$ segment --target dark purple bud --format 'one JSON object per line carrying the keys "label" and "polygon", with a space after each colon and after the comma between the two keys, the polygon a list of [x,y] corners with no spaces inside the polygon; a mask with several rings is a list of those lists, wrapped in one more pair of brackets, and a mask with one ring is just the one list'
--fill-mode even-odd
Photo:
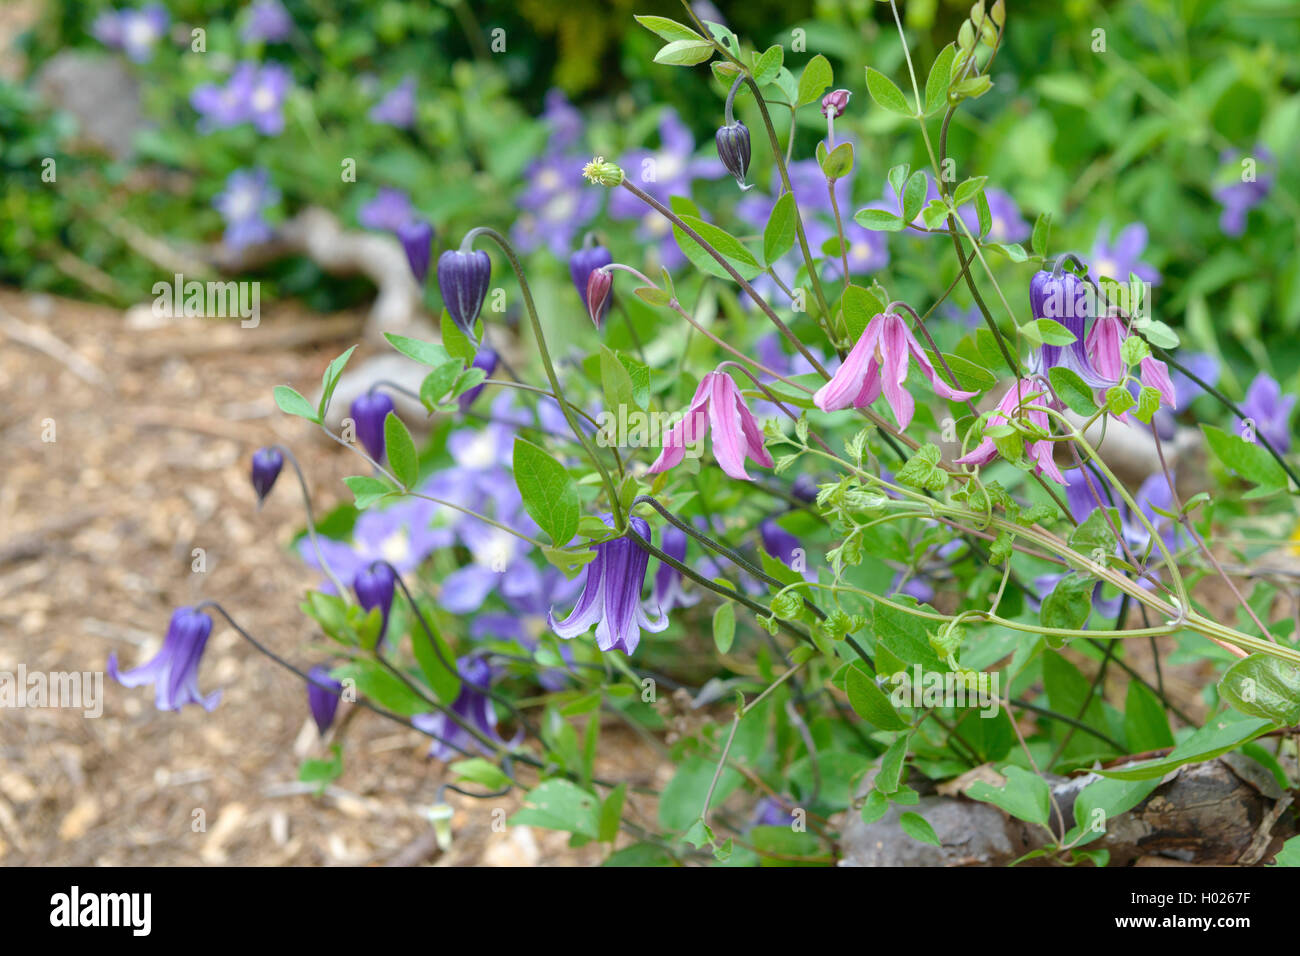
{"label": "dark purple bud", "polygon": [[[608,249],[598,244],[587,248],[582,248],[573,253],[569,263],[572,280],[584,304],[590,310],[588,303],[587,288],[590,275],[594,270],[612,264],[612,255]],[[607,301],[605,308],[606,313],[609,307]],[[598,320],[597,325],[602,324]]]}
{"label": "dark purple bud", "polygon": [[829,118],[838,118],[843,115],[846,109],[851,95],[850,91],[843,89],[839,89],[827,94],[821,99],[821,114]]}
{"label": "dark purple bud", "polygon": [[283,455],[279,450],[273,447],[265,447],[253,452],[251,468],[251,480],[260,505],[274,485],[283,466]]}
{"label": "dark purple bud", "polygon": [[439,289],[448,313],[457,326],[467,335],[473,337],[473,328],[481,310],[489,285],[492,262],[486,252],[474,251],[464,253],[454,250],[449,250],[442,253],[438,260],[437,273]]}
{"label": "dark purple bud", "polygon": [[319,665],[311,668],[309,672],[310,679],[307,690],[309,709],[321,735],[325,735],[334,720],[339,701],[339,694],[342,690],[343,685],[331,676],[328,669]]}
{"label": "dark purple bud", "polygon": [[434,231],[432,225],[423,220],[411,220],[400,225],[395,231],[405,253],[412,272],[417,282],[422,285],[425,281],[429,269]]}
{"label": "dark purple bud", "polygon": [[799,500],[808,503],[815,502],[819,490],[816,482],[810,475],[802,474],[794,482],[791,489],[792,494]]}
{"label": "dark purple bud", "polygon": [[394,403],[388,395],[379,391],[372,391],[358,396],[351,405],[350,413],[355,425],[356,436],[371,458],[378,463],[383,461],[385,450],[384,428],[387,415],[394,410]]}
{"label": "dark purple bud", "polygon": [[395,577],[391,568],[385,563],[375,563],[359,571],[354,578],[354,588],[360,606],[368,612],[377,606],[381,611],[381,625],[377,644],[384,640],[395,587]]}
{"label": "dark purple bud", "polygon": [[800,547],[798,539],[792,534],[781,527],[772,519],[767,519],[760,523],[760,534],[764,548],[771,556],[786,565],[790,565],[795,557],[795,553]]}
{"label": "dark purple bud", "polygon": [[[499,357],[496,352],[487,346],[482,346],[478,351],[471,367],[482,369],[489,379],[493,374],[498,364]],[[458,402],[459,408],[463,412],[469,408],[486,386],[478,385],[468,390],[459,397]]]}
{"label": "dark purple bud", "polygon": [[[1086,325],[1092,311],[1092,302],[1087,285],[1078,275],[1066,271],[1051,272],[1039,270],[1031,279],[1030,290],[1031,313],[1034,319],[1046,318],[1058,322],[1075,335],[1075,342],[1068,346],[1043,345],[1042,350],[1044,368],[1049,369],[1059,364],[1083,365],[1073,369],[1081,374],[1086,380],[1090,380],[1085,348]],[[1072,353],[1068,361],[1062,359],[1063,347]]]}
{"label": "dark purple bud", "polygon": [[613,278],[612,273],[604,269],[595,269],[590,274],[587,280],[586,294],[584,298],[589,314],[597,328],[601,327],[603,319],[608,311]]}
{"label": "dark purple bud", "polygon": [[716,134],[716,142],[718,155],[725,168],[737,181],[741,186],[745,188],[745,179],[749,165],[751,152],[749,131],[743,123],[737,120],[731,124],[719,128]]}

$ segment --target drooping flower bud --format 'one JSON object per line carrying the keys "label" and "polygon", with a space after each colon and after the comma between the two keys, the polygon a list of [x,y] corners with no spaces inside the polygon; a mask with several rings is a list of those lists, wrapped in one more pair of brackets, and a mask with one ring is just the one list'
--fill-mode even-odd
{"label": "drooping flower bud", "polygon": [[273,447],[265,447],[253,452],[251,468],[251,480],[260,505],[274,485],[283,466],[283,455],[279,450]]}
{"label": "drooping flower bud", "polygon": [[[499,361],[499,356],[494,350],[486,346],[481,346],[476,354],[471,367],[482,369],[489,378],[494,373]],[[468,390],[458,398],[459,409],[463,412],[469,408],[486,386],[480,384]]]}
{"label": "drooping flower bud", "polygon": [[377,644],[384,640],[395,588],[395,578],[391,567],[387,563],[377,562],[357,572],[353,584],[360,606],[368,612],[377,606],[381,612],[381,624]]}
{"label": "drooping flower bud", "polygon": [[488,290],[491,271],[491,261],[486,252],[449,250],[442,253],[438,260],[437,271],[439,289],[447,312],[461,331],[471,337]]}
{"label": "drooping flower bud", "polygon": [[604,269],[595,269],[589,275],[584,299],[590,316],[598,329],[600,328],[604,317],[608,311],[613,278],[612,273]]}
{"label": "drooping flower bud", "polygon": [[350,409],[350,414],[355,424],[356,436],[371,458],[376,462],[382,462],[385,451],[384,427],[387,415],[394,410],[394,403],[388,395],[378,390],[360,394],[352,403]]}
{"label": "drooping flower bud", "polygon": [[424,284],[429,268],[434,230],[429,222],[422,220],[411,220],[400,225],[396,230],[396,235],[400,242],[406,255],[409,266],[418,284]]}
{"label": "drooping flower bud", "polygon": [[327,668],[318,665],[311,668],[307,675],[312,679],[308,682],[307,690],[309,709],[321,735],[325,735],[334,719],[343,685],[331,676]]}
{"label": "drooping flower bud", "polygon": [[[590,312],[587,291],[588,281],[593,271],[613,263],[612,254],[608,249],[598,244],[582,248],[573,253],[569,263],[572,280],[584,304]],[[604,310],[608,312],[608,301]],[[596,324],[600,325],[601,321],[597,319]],[[603,312],[599,319],[605,318]]]}
{"label": "drooping flower bud", "polygon": [[751,152],[749,131],[742,121],[736,120],[719,128],[716,134],[716,142],[718,155],[726,170],[735,178],[742,189],[750,188],[745,183]]}
{"label": "drooping flower bud", "polygon": [[823,116],[833,119],[841,117],[846,110],[851,94],[849,90],[839,89],[826,94],[821,101],[821,112]]}

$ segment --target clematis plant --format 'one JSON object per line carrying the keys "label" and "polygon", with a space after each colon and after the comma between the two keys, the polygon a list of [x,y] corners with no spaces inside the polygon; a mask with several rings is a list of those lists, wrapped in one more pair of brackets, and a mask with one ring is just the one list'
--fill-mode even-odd
{"label": "clematis plant", "polygon": [[[1090,256],[1052,249],[1049,214],[1025,218],[1045,196],[972,170],[953,181],[949,123],[991,89],[1007,23],[1000,1],[976,5],[930,64],[918,64],[894,3],[876,5],[902,44],[904,86],[869,63],[865,91],[839,87],[827,57],[756,49],[721,23],[646,16],[664,69],[710,64],[718,82],[712,115],[647,114],[640,139],[580,159],[585,118],[558,92],[546,96],[545,152],[518,160],[526,181],[515,222],[452,235],[437,259],[440,342],[390,334],[387,342],[424,374],[418,390],[380,382],[350,405],[355,435],[331,425],[330,403],[352,351],[324,369],[318,402],[280,385],[278,406],[358,457],[347,504],[320,523],[299,470],[306,528],[296,553],[324,577],[300,602],[337,663],[308,673],[212,605],[239,634],[310,684],[307,715],[343,749],[350,719],[333,723],[339,695],[429,740],[438,773],[470,798],[525,791],[517,822],[568,831],[578,843],[605,842],[610,861],[835,862],[848,823],[890,827],[937,845],[915,784],[998,772],[1001,784],[952,785],[1035,823],[1054,862],[1104,864],[1095,832],[1048,811],[1049,773],[1082,772],[1076,806],[1113,806],[1106,773],[1156,783],[1178,767],[1249,744],[1281,766],[1296,746],[1285,730],[1300,721],[1300,647],[1283,621],[1266,620],[1274,597],[1207,543],[1231,521],[1282,522],[1300,489],[1288,452],[1293,398],[1262,372],[1248,387],[1181,345],[1177,315],[1156,316],[1154,260],[1176,275],[1154,223],[1102,229]],[[117,678],[129,686],[153,681],[160,709],[201,702],[195,676],[213,622],[203,608],[177,610],[158,658]],[[651,819],[601,767],[604,714],[663,740],[673,768]],[[1211,717],[1196,721],[1125,655],[1134,642],[1219,670]],[[363,222],[396,232],[419,283],[448,224],[415,217],[421,198],[383,192],[364,208]],[[232,181],[221,206],[241,236],[258,236],[266,183]],[[402,127],[414,86],[386,90],[374,121]],[[279,450],[252,458],[254,493],[264,498],[283,465]],[[1212,487],[1187,485],[1194,451],[1210,454]],[[1081,242],[1098,219],[1071,212],[1064,235]],[[926,156],[927,169],[878,166],[879,155]],[[1206,582],[1231,598],[1235,614],[1210,607]],[[208,90],[198,100],[216,122],[223,103]],[[1127,673],[1122,693],[1105,681],[1113,661]],[[1145,294],[1126,298],[1119,283],[1131,275]]]}

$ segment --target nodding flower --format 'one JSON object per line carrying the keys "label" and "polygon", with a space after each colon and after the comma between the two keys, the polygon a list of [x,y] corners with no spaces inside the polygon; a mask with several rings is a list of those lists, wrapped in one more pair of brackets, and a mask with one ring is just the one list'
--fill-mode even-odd
{"label": "nodding flower", "polygon": [[321,736],[324,736],[333,722],[339,701],[339,695],[343,688],[342,684],[330,675],[328,668],[318,665],[311,668],[307,675],[311,678],[307,685],[308,704],[311,714]]}
{"label": "nodding flower", "polygon": [[477,320],[487,293],[491,274],[491,262],[487,252],[468,250],[447,250],[440,255],[437,267],[437,276],[439,288],[447,312],[459,329],[472,339],[474,325]]}
{"label": "nodding flower", "polygon": [[177,711],[187,704],[198,704],[210,713],[222,697],[220,689],[204,697],[198,689],[198,671],[212,627],[212,618],[188,605],[177,609],[172,615],[162,647],[154,658],[138,668],[125,672],[119,671],[116,653],[110,654],[107,665],[107,674],[127,688],[153,683],[155,691],[155,706],[161,711]]}
{"label": "nodding flower", "polygon": [[1045,374],[1053,367],[1065,367],[1076,373],[1091,387],[1099,387],[1106,383],[1090,361],[1086,344],[1088,320],[1093,312],[1093,298],[1085,281],[1075,274],[1058,270],[1038,271],[1030,282],[1031,315],[1036,319],[1046,318],[1059,323],[1075,336],[1074,341],[1066,346],[1044,344],[1032,356],[1029,365],[1032,372]]}
{"label": "nodding flower", "polygon": [[773,467],[773,459],[764,446],[762,432],[731,377],[724,372],[717,370],[706,374],[700,383],[682,420],[670,428],[664,436],[662,452],[648,470],[652,474],[666,471],[682,462],[687,446],[694,446],[702,440],[706,428],[711,431],[714,454],[722,470],[733,479],[750,480],[744,466],[746,456],[765,467]]}
{"label": "nodding flower", "polygon": [[590,272],[587,280],[585,292],[583,298],[594,324],[599,329],[610,305],[613,278],[611,272],[604,268],[597,268]]}
{"label": "nodding flower", "polygon": [[434,232],[432,225],[426,221],[415,219],[403,223],[396,228],[395,233],[402,247],[413,275],[419,285],[424,285],[430,265],[431,249]]}
{"label": "nodding flower", "polygon": [[[609,309],[608,288],[610,278],[606,272],[603,282],[606,295],[594,307],[589,292],[593,275],[603,267],[611,264],[613,260],[610,250],[600,244],[591,244],[579,249],[572,254],[569,261],[570,272],[574,285],[598,328]],[[601,288],[598,284],[596,292]]]}
{"label": "nodding flower", "polygon": [[832,119],[841,117],[846,110],[851,94],[850,90],[842,89],[837,89],[825,95],[821,101],[821,112],[823,116]]}
{"label": "nodding flower", "polygon": [[446,712],[417,715],[411,718],[412,724],[435,738],[428,756],[444,761],[454,760],[472,748],[489,755],[494,752],[461,724],[468,724],[493,743],[512,751],[523,739],[522,727],[511,740],[502,740],[497,729],[498,720],[492,700],[483,691],[489,687],[493,679],[493,670],[490,664],[480,656],[467,656],[457,660],[457,668],[462,681],[460,692],[449,709],[461,722],[454,721]]}
{"label": "nodding flower", "polygon": [[[1126,368],[1122,353],[1122,347],[1129,334],[1124,320],[1113,312],[1098,317],[1087,337],[1086,346],[1091,364],[1107,385],[1117,383],[1125,376]],[[1156,389],[1160,394],[1162,401],[1171,408],[1177,408],[1177,395],[1166,363],[1147,354],[1139,363],[1139,377],[1142,385]]]}
{"label": "nodding flower", "polygon": [[[1046,432],[1050,432],[1048,417],[1045,411],[1038,409],[1023,410],[1022,407],[1047,400],[1045,389],[1026,379],[1017,379],[1009,388],[989,417],[986,428],[1009,424],[1013,419],[1024,420]],[[1033,461],[1036,472],[1049,477],[1060,484],[1065,485],[1066,481],[1053,459],[1053,443],[1044,439],[1026,441],[1026,452]],[[985,465],[999,455],[999,450],[993,438],[986,436],[973,451],[955,461],[959,464]]]}
{"label": "nodding flower", "polygon": [[265,447],[253,452],[251,463],[251,481],[258,498],[259,506],[273,487],[283,466],[284,461],[282,452],[273,447]]}
{"label": "nodding flower", "polygon": [[817,407],[827,412],[850,407],[860,408],[870,405],[883,392],[902,430],[907,428],[914,414],[915,404],[911,394],[903,387],[909,371],[910,359],[914,359],[935,392],[943,398],[966,401],[979,393],[952,388],[938,376],[927,354],[901,316],[891,311],[874,315],[833,377],[814,394],[813,401]]}
{"label": "nodding flower", "polygon": [[[662,614],[667,615],[676,607],[690,607],[697,603],[701,596],[697,593],[687,593],[682,586],[682,574],[668,563],[661,561],[655,575],[652,592],[652,600],[659,607]],[[687,547],[687,534],[671,524],[664,527],[660,549],[679,562],[685,563]]]}
{"label": "nodding flower", "polygon": [[717,130],[715,138],[718,156],[724,167],[736,180],[742,191],[747,191],[752,188],[753,184],[746,185],[745,181],[751,156],[750,134],[746,126],[734,117],[733,110],[735,98],[743,79],[743,75],[737,75],[726,99],[724,111],[724,125]]}
{"label": "nodding flower", "polygon": [[360,606],[367,612],[377,607],[381,612],[381,624],[377,641],[377,646],[384,642],[389,616],[393,601],[396,581],[393,571],[387,563],[382,561],[373,563],[369,566],[357,572],[354,578],[353,585]]}
{"label": "nodding flower", "polygon": [[382,462],[385,454],[385,424],[387,415],[394,410],[394,404],[391,398],[383,392],[375,390],[360,394],[350,405],[350,415],[353,420],[357,439],[375,462]]}
{"label": "nodding flower", "polygon": [[[668,627],[668,617],[656,608],[657,619],[651,619],[642,603],[641,596],[648,567],[648,553],[629,535],[633,533],[648,542],[650,538],[649,526],[643,518],[630,517],[630,533],[592,546],[597,556],[586,565],[584,587],[572,612],[562,621],[556,621],[553,607],[548,615],[548,622],[555,634],[564,639],[571,639],[585,633],[595,624],[597,646],[603,651],[618,649],[631,656],[639,644],[641,628],[654,633],[662,631]],[[613,527],[612,515],[604,514],[601,519],[607,527]]]}
{"label": "nodding flower", "polygon": [[751,155],[750,135],[746,126],[737,120],[717,129],[715,138],[718,156],[728,173],[732,175],[744,191],[752,188],[752,184],[747,186],[745,182]]}

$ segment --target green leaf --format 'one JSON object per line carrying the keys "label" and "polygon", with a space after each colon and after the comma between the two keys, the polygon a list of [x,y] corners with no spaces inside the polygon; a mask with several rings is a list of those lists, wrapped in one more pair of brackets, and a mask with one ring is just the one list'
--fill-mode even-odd
{"label": "green leaf", "polygon": [[1144,423],[1150,423],[1155,413],[1159,410],[1161,402],[1161,396],[1158,389],[1148,386],[1142,386],[1139,392],[1137,407],[1132,414]]}
{"label": "green leaf", "polygon": [[1003,787],[995,788],[983,781],[977,781],[966,790],[966,796],[979,801],[991,803],[1015,818],[1044,826],[1048,825],[1050,817],[1050,789],[1047,783],[1037,774],[1016,766],[1004,767],[1006,781]]}
{"label": "green leaf", "polygon": [[1126,743],[1132,752],[1142,752],[1172,747],[1175,742],[1163,705],[1154,692],[1134,679],[1129,683],[1126,696],[1124,722]]}
{"label": "green leaf", "polygon": [[451,389],[464,369],[462,359],[456,358],[443,363],[431,371],[422,381],[419,392],[422,403],[430,411],[434,410]]}
{"label": "green leaf", "polygon": [[1114,416],[1121,416],[1136,404],[1136,400],[1124,385],[1117,384],[1106,390],[1106,407]]}
{"label": "green leaf", "polygon": [[925,89],[925,111],[927,115],[935,112],[946,104],[951,75],[952,64],[956,51],[954,44],[948,44],[937,56],[929,72]]}
{"label": "green leaf", "polygon": [[1051,319],[1045,318],[1039,318],[1028,324],[1029,328],[1023,330],[1035,337],[1039,342],[1055,346],[1068,346],[1075,342],[1075,335],[1062,324]]}
{"label": "green leaf", "polygon": [[883,312],[886,304],[872,291],[859,286],[849,284],[844,290],[841,297],[841,309],[849,339],[855,342],[859,339],[867,325],[874,316]]}
{"label": "green leaf", "polygon": [[[681,219],[706,242],[734,267],[737,273],[747,280],[753,279],[763,271],[763,267],[746,247],[737,239],[718,227],[695,216],[679,214]],[[689,260],[699,269],[711,275],[730,281],[732,277],[713,256],[678,227],[673,225],[674,236],[679,247]]]}
{"label": "green leaf", "polygon": [[395,412],[390,411],[386,416],[384,425],[385,447],[391,472],[402,484],[405,489],[411,489],[419,479],[419,461],[414,442],[409,431]]}
{"label": "green leaf", "polygon": [[1063,366],[1055,366],[1048,371],[1050,382],[1057,396],[1071,411],[1086,418],[1095,413],[1097,409],[1093,397],[1093,392],[1076,372]]}
{"label": "green leaf", "polygon": [[291,387],[282,385],[274,387],[273,394],[276,404],[282,411],[308,420],[318,424],[322,421],[322,417],[307,399]]}
{"label": "green leaf", "polygon": [[901,814],[899,820],[900,827],[907,835],[921,842],[935,846],[941,846],[939,839],[930,823],[922,816],[914,812],[909,811]]}
{"label": "green leaf", "polygon": [[452,762],[449,766],[450,771],[457,775],[460,780],[477,783],[490,789],[496,790],[511,785],[511,780],[498,766],[481,757],[476,757]]}
{"label": "green leaf", "polygon": [[1039,619],[1044,627],[1077,630],[1081,629],[1086,622],[1092,610],[1091,598],[1095,583],[1092,578],[1074,574],[1066,574],[1042,603]]}
{"label": "green leaf", "polygon": [[402,680],[373,660],[358,659],[331,670],[331,676],[340,681],[353,680],[358,693],[373,703],[399,715],[407,717],[429,712],[431,705]]}
{"label": "green leaf", "polygon": [[788,192],[781,195],[774,205],[764,230],[763,243],[763,256],[766,263],[771,265],[783,256],[792,246],[796,237],[796,208],[793,193]]}
{"label": "green leaf", "polygon": [[1288,867],[1300,867],[1300,836],[1289,838],[1274,858],[1273,865]]}
{"label": "green leaf", "polygon": [[1218,686],[1221,697],[1238,711],[1254,716],[1267,718],[1280,725],[1288,726],[1300,723],[1300,666],[1264,653],[1255,653],[1237,661],[1226,670]]}
{"label": "green leaf", "polygon": [[1230,751],[1276,726],[1273,720],[1266,718],[1253,718],[1235,721],[1228,720],[1221,716],[1194,733],[1165,757],[1142,761],[1114,768],[1096,770],[1101,776],[1123,780],[1145,780],[1161,777],[1183,765],[1212,759]]}
{"label": "green leaf", "polygon": [[881,107],[891,112],[906,116],[915,116],[915,110],[909,105],[900,89],[887,77],[879,71],[871,67],[866,67],[866,85],[873,100]]}
{"label": "green leaf", "polygon": [[698,41],[703,39],[700,34],[691,28],[669,18],[650,15],[634,15],[634,19],[641,25],[667,41]]}
{"label": "green leaf", "polygon": [[1050,213],[1039,213],[1036,220],[1031,239],[1031,247],[1034,253],[1039,256],[1046,256],[1050,238],[1052,217]]}
{"label": "green leaf", "polygon": [[782,69],[784,51],[782,45],[774,44],[762,54],[755,57],[752,73],[757,85],[762,86],[775,80]]}
{"label": "green leaf", "polygon": [[345,366],[356,348],[355,344],[331,362],[323,374],[322,381],[322,394],[317,410],[317,416],[319,420],[324,420],[331,399]]}
{"label": "green leaf", "polygon": [[582,835],[592,839],[598,839],[600,832],[598,813],[600,802],[597,797],[568,780],[556,778],[544,782],[526,794],[524,808],[516,812],[509,820],[511,825],[525,824]]}
{"label": "green leaf", "polygon": [[823,173],[829,180],[835,180],[846,177],[853,170],[854,158],[852,143],[842,142],[831,151],[822,162]]}
{"label": "green leaf", "polygon": [[959,206],[971,200],[984,189],[988,177],[984,176],[970,178],[958,185],[954,193],[954,205]]}
{"label": "green leaf", "polygon": [[886,795],[897,792],[900,783],[903,766],[906,758],[911,735],[900,735],[890,746],[882,756],[879,769],[874,781],[875,788]]}
{"label": "green leaf", "polygon": [[513,456],[513,468],[524,506],[528,513],[557,546],[564,546],[572,540],[577,531],[581,510],[576,484],[566,469],[543,449],[521,438],[516,438]]}
{"label": "green leaf", "polygon": [[898,713],[885,693],[879,688],[871,677],[857,666],[850,664],[845,674],[845,691],[852,709],[867,722],[881,730],[890,731],[898,731],[906,729],[909,725]]}
{"label": "green leaf", "polygon": [[735,619],[734,604],[725,601],[718,606],[713,616],[713,636],[716,648],[720,654],[727,654],[732,646],[735,630]]}
{"label": "green leaf", "polygon": [[1074,804],[1074,815],[1076,823],[1085,830],[1091,829],[1099,835],[1105,832],[1109,821],[1132,809],[1144,800],[1161,783],[1159,779],[1132,781],[1101,778],[1085,786],[1079,793]]}
{"label": "green leaf", "polygon": [[476,350],[474,343],[456,324],[450,317],[449,313],[444,308],[440,317],[440,329],[443,347],[451,358],[460,358],[467,367],[472,365]]}
{"label": "green leaf", "polygon": [[351,476],[343,478],[344,482],[354,494],[356,509],[364,510],[382,498],[400,491],[385,480],[368,476]]}
{"label": "green leaf", "polygon": [[823,94],[833,81],[833,70],[827,58],[818,53],[806,64],[798,82],[796,106],[802,106],[820,100]]}
{"label": "green leaf", "polygon": [[679,66],[691,66],[700,64],[710,59],[715,51],[713,45],[710,41],[700,39],[694,40],[681,39],[669,42],[656,53],[653,61],[661,64]]}
{"label": "green leaf", "polygon": [[902,218],[905,223],[912,223],[919,214],[924,204],[927,192],[928,180],[926,174],[919,170],[911,174],[907,181],[902,194]]}
{"label": "green leaf", "polygon": [[997,386],[997,377],[983,366],[951,353],[937,353],[927,348],[927,353],[933,364],[942,369],[942,363],[938,360],[940,355],[955,377],[958,387],[964,390],[986,391]]}
{"label": "green leaf", "polygon": [[392,333],[385,332],[384,337],[397,351],[419,363],[431,367],[437,367],[448,361],[452,357],[447,349],[441,345]]}
{"label": "green leaf", "polygon": [[942,490],[948,482],[950,475],[937,464],[941,459],[941,450],[932,443],[925,443],[896,474],[896,479],[899,483],[936,492]]}
{"label": "green leaf", "polygon": [[1201,428],[1214,455],[1227,467],[1250,482],[1267,487],[1285,487],[1287,482],[1286,474],[1278,463],[1262,445],[1250,442],[1210,425],[1202,424]]}
{"label": "green leaf", "polygon": [[599,356],[603,392],[607,409],[616,416],[620,414],[620,409],[625,409],[625,413],[638,408],[640,404],[635,401],[632,379],[629,371],[614,352],[605,346],[601,346]]}
{"label": "green leaf", "polygon": [[855,213],[854,220],[866,229],[874,231],[899,231],[905,228],[906,222],[896,214],[884,210],[869,208],[865,208]]}
{"label": "green leaf", "polygon": [[[430,623],[430,633],[426,633],[422,626],[414,627],[411,634],[412,650],[421,671],[439,701],[449,707],[456,701],[461,689],[461,679],[455,664],[455,657],[434,625]],[[424,613],[425,622],[430,622],[430,615]]]}
{"label": "green leaf", "polygon": [[598,820],[598,838],[600,842],[614,843],[619,833],[619,826],[628,786],[626,782],[622,782],[613,789],[602,803]]}

